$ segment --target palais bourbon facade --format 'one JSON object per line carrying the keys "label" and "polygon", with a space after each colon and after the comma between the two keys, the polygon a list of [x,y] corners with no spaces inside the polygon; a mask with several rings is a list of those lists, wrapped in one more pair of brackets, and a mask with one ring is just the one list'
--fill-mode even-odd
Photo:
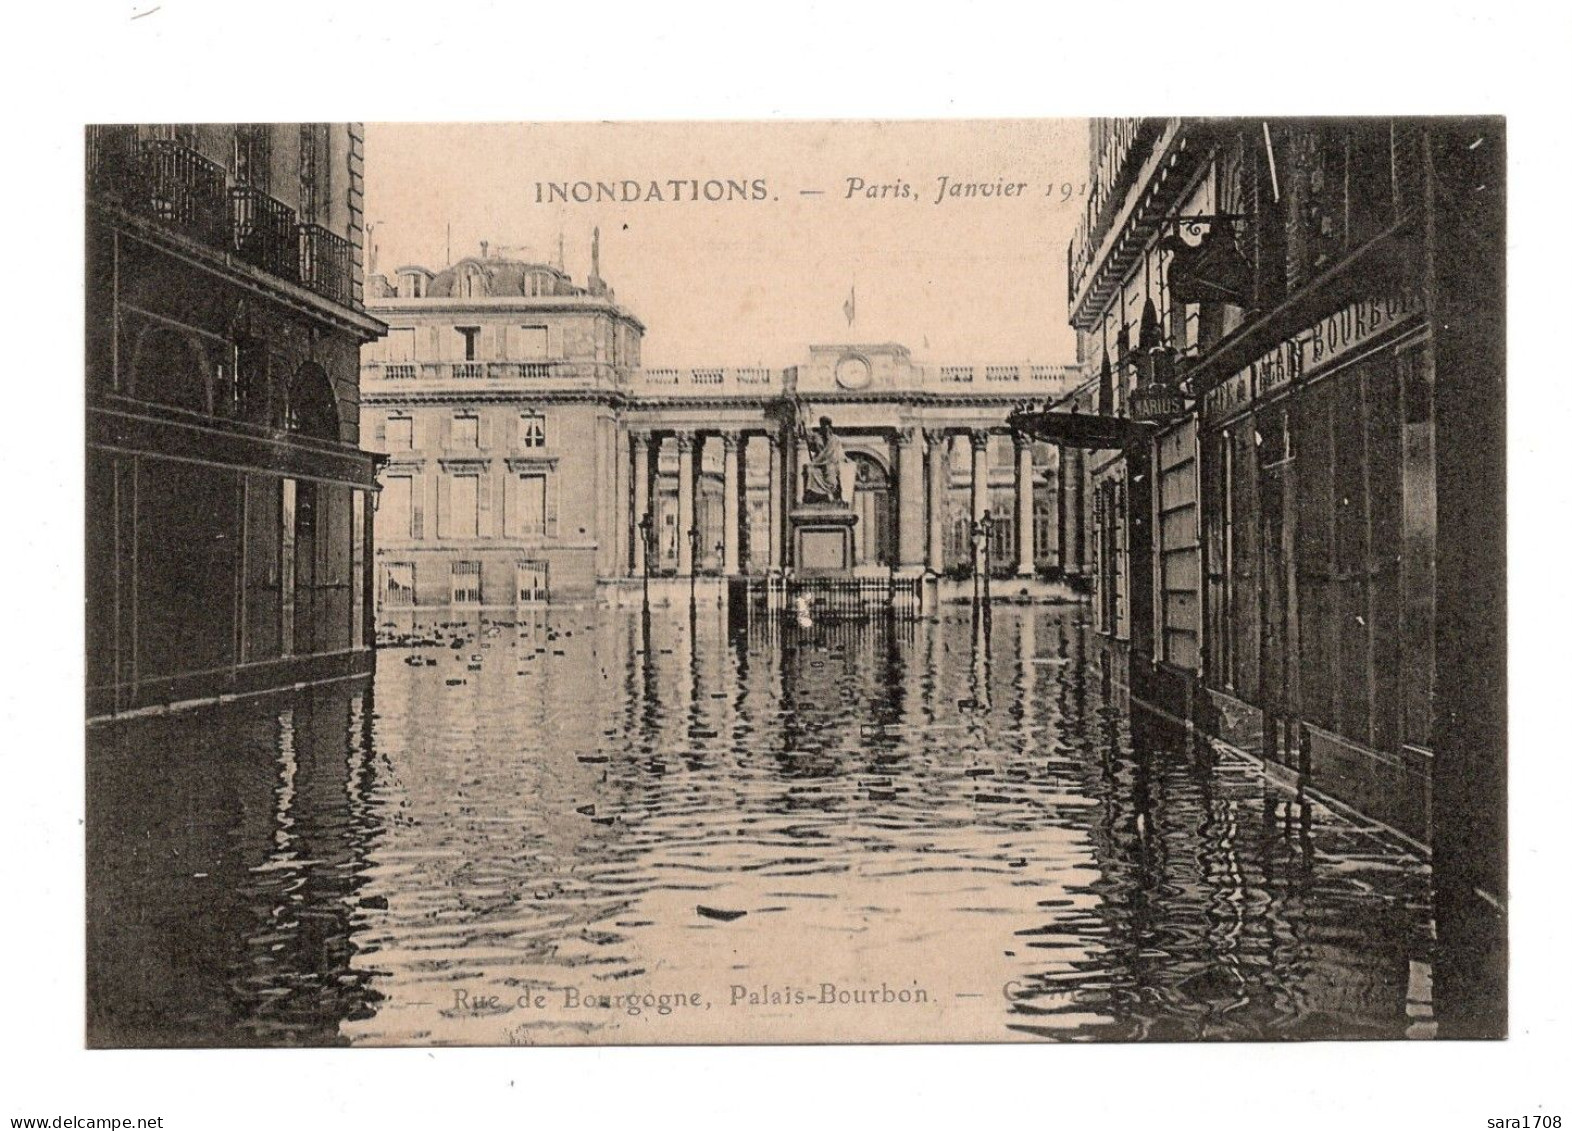
{"label": "palais bourbon facade", "polygon": [[813,345],[793,367],[648,368],[641,364],[642,324],[601,277],[598,235],[586,280],[576,284],[561,264],[505,257],[488,248],[439,271],[410,265],[370,279],[368,309],[391,330],[364,351],[362,425],[370,446],[388,452],[376,522],[379,616],[390,627],[405,609],[509,609],[534,603],[610,599],[645,578],[713,578],[793,569],[787,514],[800,500],[806,453],[800,430],[828,416],[848,453],[846,496],[856,516],[856,570],[903,575],[970,573],[974,555],[973,521],[990,514],[987,568],[997,575],[1039,580],[1080,577],[1084,505],[1079,455],[1012,435],[1006,419],[1021,401],[1062,399],[1081,381],[1078,367],[1019,364],[926,365],[896,343]]}

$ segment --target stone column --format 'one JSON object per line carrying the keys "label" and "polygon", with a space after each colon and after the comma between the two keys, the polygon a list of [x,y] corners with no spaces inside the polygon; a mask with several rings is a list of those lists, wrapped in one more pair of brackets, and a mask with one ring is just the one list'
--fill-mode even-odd
{"label": "stone column", "polygon": [[786,515],[790,502],[790,483],[787,473],[787,445],[778,433],[772,432],[766,436],[770,446],[770,543],[769,564],[771,568],[780,568],[785,562]]}
{"label": "stone column", "polygon": [[631,467],[628,435],[613,421],[614,468],[613,481],[613,562],[611,573],[612,577],[622,577],[628,572],[630,557],[631,519],[630,511],[629,478]]}
{"label": "stone column", "polygon": [[1064,445],[1061,449],[1060,467],[1061,471],[1060,486],[1063,509],[1063,571],[1068,576],[1079,576],[1084,572],[1083,543],[1083,456],[1079,448]]}
{"label": "stone column", "polygon": [[922,450],[918,443],[918,431],[909,427],[898,430],[895,437],[897,454],[898,524],[898,566],[904,570],[920,570],[923,564],[923,513]]}
{"label": "stone column", "polygon": [[1017,576],[1030,577],[1035,573],[1034,550],[1034,474],[1032,441],[1027,436],[1017,433],[1014,437],[1016,461],[1016,506]]}
{"label": "stone column", "polygon": [[731,431],[721,435],[723,450],[723,553],[722,570],[725,575],[732,576],[740,572],[740,511],[739,436]]}
{"label": "stone column", "polygon": [[691,433],[676,434],[678,457],[677,574],[681,576],[691,575],[694,568],[692,544],[689,532],[695,523],[695,459],[696,437]]}
{"label": "stone column", "polygon": [[942,430],[929,430],[926,434],[928,463],[927,470],[927,567],[935,573],[942,573],[944,569],[944,531],[945,497],[947,490],[945,451],[946,438]]}
{"label": "stone column", "polygon": [[1047,560],[1039,564],[1057,568],[1062,566],[1063,559],[1060,544],[1059,502],[1061,489],[1060,449],[1055,447],[1048,450],[1048,460],[1044,467],[1044,476],[1047,487],[1047,504],[1043,511],[1042,520],[1046,527],[1043,541],[1047,547]]}
{"label": "stone column", "polygon": [[[986,429],[975,429],[970,432],[972,455],[971,477],[971,516],[974,522],[980,520],[989,507],[988,472],[988,452],[989,434]],[[979,541],[973,549],[973,564],[974,575],[980,575],[983,567],[983,546]]]}
{"label": "stone column", "polygon": [[653,460],[658,458],[659,441],[646,434],[634,433],[631,437],[633,472],[633,528],[631,532],[633,549],[632,568],[635,576],[642,576],[646,567],[645,561],[646,547],[642,523],[646,515],[651,513],[650,492]]}

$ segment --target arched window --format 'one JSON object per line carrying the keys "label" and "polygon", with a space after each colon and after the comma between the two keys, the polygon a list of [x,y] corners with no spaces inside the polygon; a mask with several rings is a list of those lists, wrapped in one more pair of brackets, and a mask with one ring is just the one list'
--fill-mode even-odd
{"label": "arched window", "polygon": [[321,439],[337,441],[340,437],[336,398],[325,370],[317,363],[309,362],[301,366],[290,385],[286,421],[288,431]]}
{"label": "arched window", "polygon": [[132,395],[143,400],[200,413],[211,412],[206,360],[201,349],[179,330],[163,327],[149,327],[138,340],[133,365]]}

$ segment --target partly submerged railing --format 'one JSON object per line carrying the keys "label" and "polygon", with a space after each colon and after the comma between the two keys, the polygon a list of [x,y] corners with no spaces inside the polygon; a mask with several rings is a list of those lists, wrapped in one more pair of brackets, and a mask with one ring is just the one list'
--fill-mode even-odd
{"label": "partly submerged railing", "polygon": [[845,577],[805,577],[788,574],[729,578],[728,607],[731,618],[790,618],[802,622],[890,617],[910,619],[923,615],[923,580],[919,577],[898,577],[889,574]]}

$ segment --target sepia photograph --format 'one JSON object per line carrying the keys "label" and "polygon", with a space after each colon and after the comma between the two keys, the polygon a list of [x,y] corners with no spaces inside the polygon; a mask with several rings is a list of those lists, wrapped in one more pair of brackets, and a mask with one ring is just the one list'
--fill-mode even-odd
{"label": "sepia photograph", "polygon": [[1118,1043],[1493,1040],[1507,1036],[1506,119],[1500,116],[1250,115],[1169,117],[90,124],[85,126],[85,1044],[89,1049],[1070,1042]]}

